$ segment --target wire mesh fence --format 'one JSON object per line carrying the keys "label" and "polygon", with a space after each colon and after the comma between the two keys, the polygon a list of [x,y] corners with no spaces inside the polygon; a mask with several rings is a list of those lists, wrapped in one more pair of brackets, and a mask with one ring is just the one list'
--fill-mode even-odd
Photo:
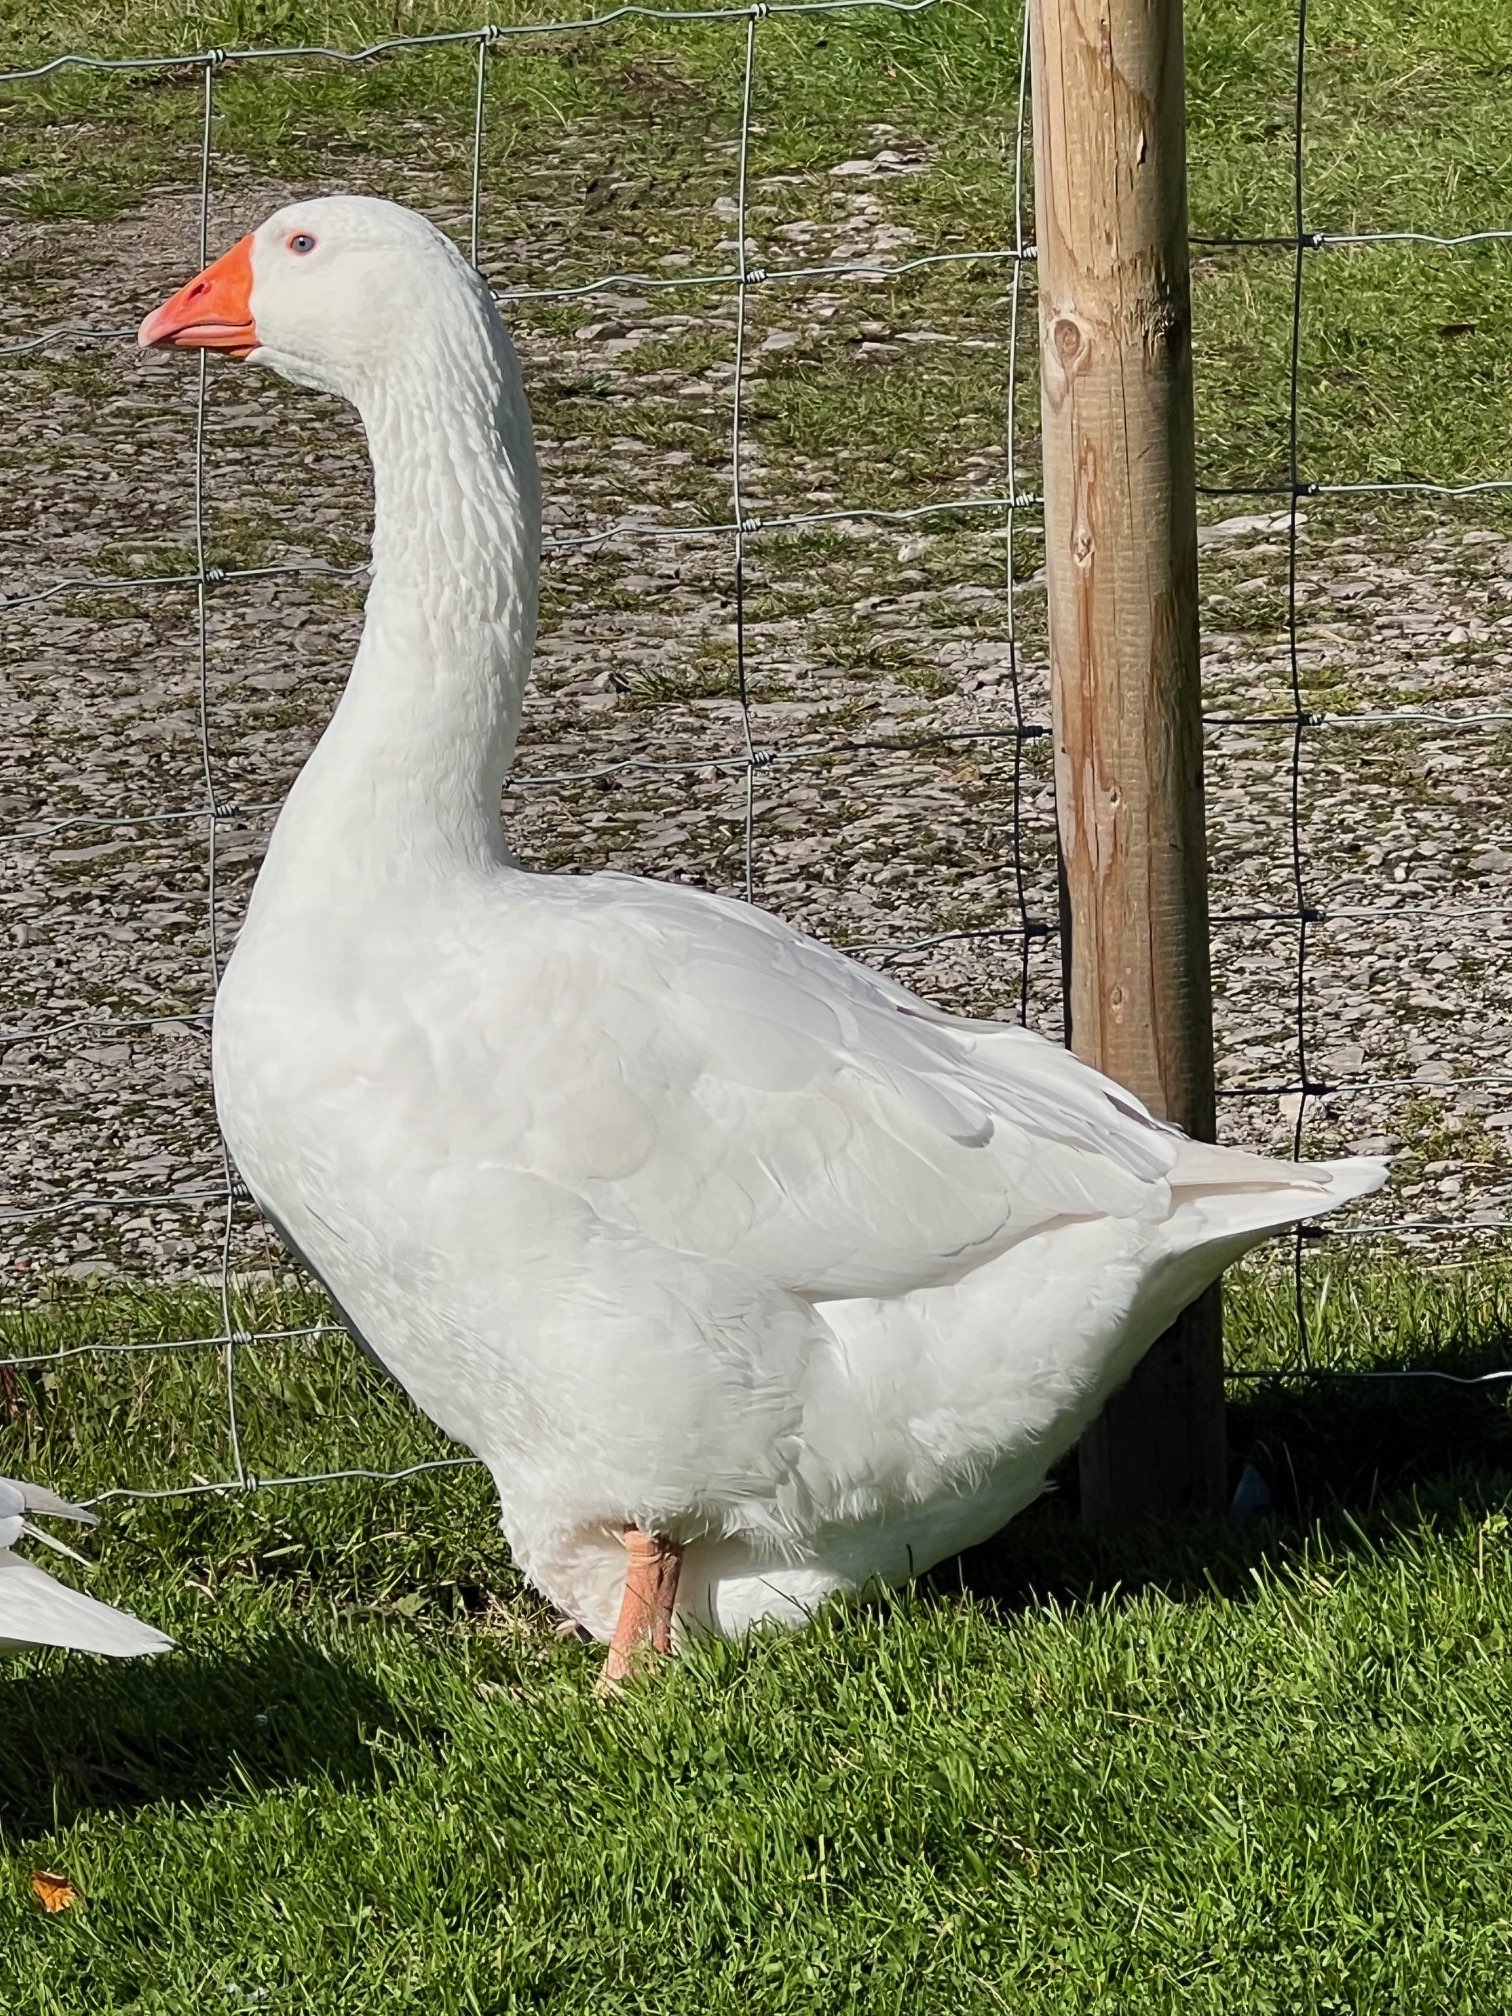
{"label": "wire mesh fence", "polygon": [[[1027,15],[1013,85],[1009,202],[994,242],[914,250],[880,207],[849,198],[829,257],[820,231],[773,224],[775,175],[758,171],[764,34],[818,33],[835,14],[923,17],[945,0],[806,0],[744,8],[638,9],[396,38],[358,50],[293,47],[122,56],[69,54],[0,77],[20,105],[66,71],[191,77],[200,97],[194,198],[157,211],[156,270],[173,285],[220,244],[218,89],[233,69],[465,61],[471,68],[462,198],[438,207],[491,280],[533,363],[560,373],[564,313],[596,315],[571,341],[617,368],[586,395],[629,419],[545,444],[550,487],[540,679],[505,812],[527,860],[676,872],[762,901],[960,1006],[1059,1028],[1054,826],[1037,500],[1033,231],[1029,197]],[[129,378],[132,315],[162,291],[117,268],[98,318],[0,329],[0,365],[34,397],[32,370],[80,354],[118,360],[108,428],[86,398],[68,421],[72,457],[126,453],[155,538],[133,544],[109,518],[121,494],[74,497],[87,566],[55,565],[56,510],[28,508],[1,614],[17,691],[30,701],[0,842],[15,977],[0,1042],[10,1126],[0,1248],[14,1311],[80,1298],[82,1334],[20,1330],[0,1369],[35,1377],[113,1354],[193,1353],[216,1369],[226,1474],[144,1480],[125,1495],[154,1496],[329,1477],[398,1477],[458,1459],[343,1467],[319,1447],[275,1477],[246,1445],[247,1356],[335,1333],[329,1314],[281,1299],[285,1270],[215,1131],[208,1093],[210,1003],[282,789],[347,662],[364,576],[352,425],[333,421],[287,496],[281,539],[237,537],[250,461],[293,408],[197,364],[186,428],[162,435]],[[1512,724],[1512,695],[1460,677],[1373,706],[1367,684],[1339,674],[1309,596],[1342,606],[1324,548],[1359,540],[1360,511],[1496,499],[1512,478],[1417,474],[1326,481],[1313,473],[1303,407],[1312,262],[1406,245],[1427,258],[1512,241],[1512,231],[1328,230],[1307,214],[1306,0],[1298,16],[1290,233],[1194,234],[1199,261],[1291,260],[1284,480],[1204,482],[1208,716],[1222,1134],[1299,1154],[1417,1144],[1412,1174],[1371,1211],[1295,1242],[1296,1369],[1334,1370],[1312,1350],[1309,1275],[1343,1245],[1394,1239],[1437,1264],[1494,1246],[1512,1221],[1498,1133],[1511,1027],[1488,976],[1512,915],[1481,756]],[[500,76],[544,43],[638,25],[728,37],[732,95],[717,258],[689,247],[603,272],[529,271],[489,226],[488,131]],[[789,414],[761,404],[787,353],[839,334],[865,360],[946,342],[996,389],[958,483],[930,490],[835,455],[773,451]],[[101,1288],[192,1283],[219,1318],[120,1343]],[[1279,664],[1214,623],[1237,569],[1280,570]],[[666,410],[692,409],[637,502],[615,458],[646,464],[637,397],[652,385]],[[931,169],[902,136],[882,132],[833,193]],[[960,336],[904,326],[922,288],[947,276],[973,290]],[[260,689],[231,684],[238,653],[274,637],[289,663]],[[165,663],[124,709],[103,684],[146,656]],[[1403,817],[1403,776],[1417,782],[1445,865]],[[286,191],[231,182],[241,228]],[[865,710],[835,686],[848,648],[871,674]],[[1478,526],[1473,551],[1499,569],[1503,535]],[[1345,990],[1386,1013],[1361,1024],[1338,1012]],[[99,741],[134,760],[112,767],[74,758]],[[158,374],[153,397],[171,401],[181,380]],[[176,732],[158,734],[167,680]]]}

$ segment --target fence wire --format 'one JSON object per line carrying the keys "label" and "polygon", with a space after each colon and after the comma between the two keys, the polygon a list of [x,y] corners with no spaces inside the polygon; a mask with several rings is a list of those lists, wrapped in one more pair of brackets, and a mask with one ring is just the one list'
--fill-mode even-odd
{"label": "fence wire", "polygon": [[[884,961],[957,945],[1016,945],[1018,1016],[1031,1015],[1031,949],[1057,937],[1054,916],[1037,914],[1025,849],[1026,753],[1050,734],[1026,690],[1019,614],[1021,540],[1041,534],[1038,493],[1018,488],[1023,317],[1036,254],[1026,217],[1029,126],[1029,8],[1023,8],[1012,175],[1013,215],[1002,243],[909,256],[762,265],[753,256],[750,175],[762,22],[846,13],[926,14],[943,0],[777,0],[771,5],[687,9],[619,6],[597,15],[386,39],[354,51],[307,45],[116,57],[74,53],[0,75],[0,85],[22,88],[70,71],[200,74],[198,245],[201,266],[211,253],[216,81],[228,66],[302,62],[355,66],[425,51],[472,51],[472,126],[465,236],[475,266],[482,248],[488,79],[505,46],[518,39],[586,35],[632,19],[681,27],[725,24],[741,54],[734,204],[735,259],[717,270],[685,273],[614,271],[560,285],[504,288],[501,306],[629,293],[728,292],[735,303],[728,448],[729,518],[662,521],[633,514],[588,531],[544,540],[547,554],[673,542],[729,544],[738,745],[687,759],[649,754],[513,777],[510,793],[638,776],[684,778],[711,771],[739,781],[740,879],[747,899],[755,895],[758,780],[767,769],[826,770],[841,759],[1004,747],[1011,765],[1004,871],[1014,921],[859,942],[848,949]],[[1006,270],[1005,487],[890,508],[860,502],[781,514],[750,509],[746,438],[751,300],[758,291],[850,280],[892,282],[937,268]],[[748,568],[752,547],[766,536],[842,526],[889,530],[955,522],[1000,527],[1004,542],[1003,635],[1011,725],[871,736],[842,734],[765,747],[749,673]],[[1208,729],[1274,729],[1288,744],[1290,902],[1214,912],[1216,966],[1228,931],[1275,925],[1295,932],[1291,1075],[1218,1088],[1224,1102],[1292,1100],[1292,1152],[1304,1156],[1316,1102],[1358,1094],[1512,1089],[1512,1074],[1327,1077],[1313,1063],[1309,1026],[1310,936],[1329,923],[1512,916],[1512,904],[1326,903],[1313,894],[1304,831],[1304,785],[1317,737],[1424,726],[1476,736],[1512,726],[1512,712],[1478,705],[1310,708],[1302,671],[1300,533],[1304,500],[1394,496],[1452,500],[1512,491],[1509,478],[1327,482],[1306,477],[1301,419],[1308,264],[1330,252],[1399,244],[1444,249],[1512,241],[1512,230],[1336,232],[1307,226],[1304,181],[1308,0],[1298,0],[1290,234],[1192,236],[1202,253],[1283,253],[1292,260],[1286,483],[1200,487],[1204,497],[1284,501],[1289,707],[1207,713]],[[208,358],[197,357],[192,476],[193,571],[66,576],[0,597],[0,619],[77,597],[193,592],[201,802],[36,820],[0,834],[0,854],[83,834],[205,832],[208,971],[205,999],[139,1015],[40,1015],[0,1028],[0,1058],[174,1029],[206,1039],[222,964],[219,852],[224,831],[276,813],[276,801],[239,802],[219,789],[214,752],[209,622],[213,598],[253,583],[310,577],[359,582],[368,569],[312,558],[227,568],[213,563],[206,519]],[[340,1334],[327,1320],[252,1330],[239,1326],[233,1242],[249,1197],[217,1135],[218,1180],[164,1190],[69,1190],[0,1206],[0,1227],[168,1210],[214,1214],[219,1230],[219,1331],[182,1338],[87,1342],[0,1357],[0,1373],[38,1373],[85,1359],[216,1352],[222,1369],[228,1460],[226,1477],[105,1494],[146,1500],[351,1479],[391,1482],[472,1462],[448,1457],[387,1470],[356,1466],[260,1477],[246,1465],[237,1366],[246,1350]],[[1468,1377],[1435,1370],[1359,1372],[1314,1362],[1307,1291],[1308,1253],[1322,1241],[1400,1235],[1425,1243],[1464,1226],[1423,1214],[1298,1229],[1292,1254],[1299,1368],[1317,1376],[1441,1379],[1458,1386],[1512,1379],[1512,1370]],[[132,340],[134,329],[67,322],[0,344],[0,361]],[[1474,1224],[1477,1234],[1505,1234],[1512,1219],[1490,1215]]]}

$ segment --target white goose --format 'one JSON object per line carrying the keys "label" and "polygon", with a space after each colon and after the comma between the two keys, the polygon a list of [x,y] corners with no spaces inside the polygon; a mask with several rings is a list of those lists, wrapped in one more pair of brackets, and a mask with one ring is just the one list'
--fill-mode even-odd
{"label": "white goose", "polygon": [[30,1513],[94,1525],[97,1515],[40,1486],[0,1476],[0,1655],[42,1647],[60,1647],[114,1657],[128,1657],[170,1650],[172,1640],[135,1617],[58,1582],[44,1570],[12,1551],[20,1538],[30,1537],[78,1561],[82,1556],[31,1522]]}
{"label": "white goose", "polygon": [[1190,1142],[1061,1048],[1015,1027],[956,1019],[758,909],[689,890],[610,874],[571,878],[524,871],[504,843],[499,809],[533,651],[540,538],[538,473],[517,359],[485,285],[443,234],[409,210],[336,196],[282,208],[143,322],[141,344],[223,350],[352,401],[365,424],[377,484],[372,578],[361,645],[341,704],[284,805],[215,1008],[214,1072],[221,1121],[240,1170],[268,1216],[418,1405],[491,1467],[517,1564],[553,1600],[610,1645],[610,1675],[689,1628],[735,1634],[766,1618],[797,1625],[831,1592],[902,1579],[993,1533],[1024,1505],[1155,1337],[1224,1266],[1271,1231],[1379,1187],[1380,1161],[1290,1165]]}

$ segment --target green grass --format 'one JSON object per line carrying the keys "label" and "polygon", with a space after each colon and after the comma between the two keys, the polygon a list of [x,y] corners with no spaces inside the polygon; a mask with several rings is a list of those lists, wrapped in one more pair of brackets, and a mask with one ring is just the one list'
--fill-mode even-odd
{"label": "green grass", "polygon": [[[910,1595],[824,1612],[808,1635],[706,1649],[607,1708],[590,1693],[598,1654],[560,1641],[510,1569],[481,1471],[108,1506],[90,1586],[161,1621],[181,1643],[167,1660],[119,1669],[38,1657],[0,1681],[0,2007],[29,2012],[359,2011],[972,2012],[1485,2012],[1503,2008],[1512,1941],[1512,1753],[1504,1739],[1512,1625],[1512,1414],[1507,1387],[1237,1380],[1233,1443],[1271,1479],[1276,1510],[1258,1524],[1091,1536],[1073,1521],[1074,1479],[997,1541]],[[0,1431],[0,1468],[47,1474],[75,1490],[227,1474],[222,1373],[215,1354],[145,1351],[27,1373],[30,1423]],[[1313,1263],[1310,1314],[1320,1361],[1378,1371],[1409,1365],[1472,1373],[1512,1357],[1512,1266],[1494,1254],[1477,1268]],[[255,1349],[237,1374],[248,1461],[261,1472],[420,1463],[452,1452],[346,1344],[322,1338]],[[111,1292],[11,1319],[9,1347],[30,1351],[214,1332],[216,1301]],[[1285,1268],[1261,1265],[1230,1285],[1227,1335],[1240,1371],[1294,1362]],[[45,1918],[27,1888],[32,1869],[65,1872],[88,1899],[80,1910]],[[321,1312],[289,1291],[239,1307],[237,1319],[297,1327]]]}

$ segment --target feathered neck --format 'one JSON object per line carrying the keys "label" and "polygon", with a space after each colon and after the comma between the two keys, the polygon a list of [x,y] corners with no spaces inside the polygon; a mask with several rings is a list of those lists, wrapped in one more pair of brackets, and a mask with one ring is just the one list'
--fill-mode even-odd
{"label": "feathered neck", "polygon": [[365,871],[508,859],[500,828],[500,796],[515,745],[536,632],[541,497],[529,415],[514,349],[479,281],[440,324],[435,340],[359,398],[376,483],[372,574],[362,638],[345,692],[328,729],[293,790],[281,824],[316,819],[328,844],[359,849]]}

